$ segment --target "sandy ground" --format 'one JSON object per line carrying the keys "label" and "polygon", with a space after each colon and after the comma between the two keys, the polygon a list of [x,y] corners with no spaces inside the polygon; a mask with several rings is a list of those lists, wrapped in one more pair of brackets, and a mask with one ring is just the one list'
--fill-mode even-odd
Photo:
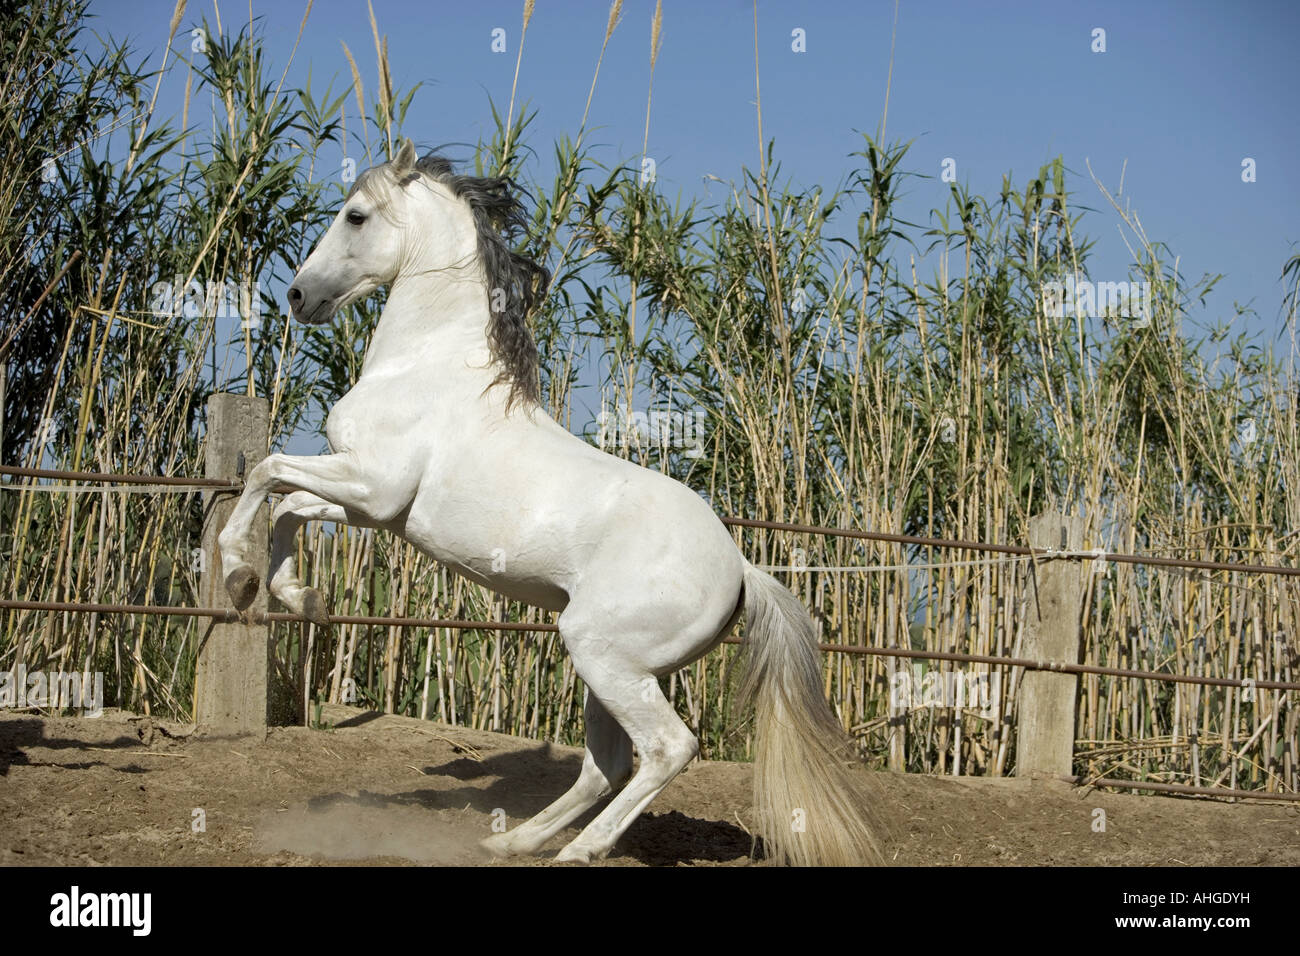
{"label": "sandy ground", "polygon": [[[581,750],[333,705],[322,716],[331,729],[275,728],[264,741],[200,738],[187,727],[108,710],[99,719],[49,718],[18,712],[0,712],[0,865],[302,865],[324,863],[544,866],[578,829],[559,834],[537,859],[494,861],[476,846],[503,817],[512,825],[541,809],[571,784],[579,769]],[[1038,782],[885,774],[873,775],[887,829],[886,857],[896,865],[1300,866],[1300,806],[1111,793]],[[750,865],[750,766],[738,763],[697,762],[672,782],[628,831],[603,866]],[[1105,832],[1094,831],[1097,809],[1105,811]]]}

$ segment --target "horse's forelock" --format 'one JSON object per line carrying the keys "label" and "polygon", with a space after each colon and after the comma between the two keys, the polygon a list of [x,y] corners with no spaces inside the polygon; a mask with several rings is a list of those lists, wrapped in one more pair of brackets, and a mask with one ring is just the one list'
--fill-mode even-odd
{"label": "horse's forelock", "polygon": [[367,169],[358,176],[345,197],[345,202],[360,192],[370,199],[379,213],[391,220],[390,211],[394,189],[411,181],[418,176],[414,172],[400,181],[389,162]]}

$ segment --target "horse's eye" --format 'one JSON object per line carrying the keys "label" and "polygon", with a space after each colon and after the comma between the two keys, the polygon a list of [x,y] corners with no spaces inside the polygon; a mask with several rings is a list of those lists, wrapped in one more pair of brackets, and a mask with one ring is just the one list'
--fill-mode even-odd
{"label": "horse's eye", "polygon": [[349,224],[356,226],[362,225],[366,220],[366,216],[358,210],[352,210],[347,214],[346,219]]}

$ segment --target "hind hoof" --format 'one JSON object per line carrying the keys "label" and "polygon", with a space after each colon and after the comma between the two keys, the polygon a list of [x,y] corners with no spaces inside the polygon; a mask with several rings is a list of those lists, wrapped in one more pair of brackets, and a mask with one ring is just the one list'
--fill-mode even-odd
{"label": "hind hoof", "polygon": [[229,574],[225,580],[225,585],[235,607],[239,611],[246,610],[253,602],[257,594],[259,586],[257,577],[250,568],[239,568]]}
{"label": "hind hoof", "polygon": [[479,841],[480,848],[496,858],[506,858],[513,855],[510,845],[510,841],[506,833],[499,833]]}
{"label": "hind hoof", "polygon": [[591,851],[577,846],[571,842],[556,855],[555,862],[560,863],[577,863],[585,865],[590,864],[599,857]]}

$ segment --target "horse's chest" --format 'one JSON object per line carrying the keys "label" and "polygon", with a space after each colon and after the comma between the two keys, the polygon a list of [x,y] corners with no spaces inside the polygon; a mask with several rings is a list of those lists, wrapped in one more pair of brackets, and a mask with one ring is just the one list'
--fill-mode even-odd
{"label": "horse's chest", "polygon": [[338,453],[378,448],[395,443],[409,443],[415,422],[409,404],[403,401],[400,394],[387,395],[368,383],[359,383],[333,406],[326,419],[325,431],[331,450]]}

